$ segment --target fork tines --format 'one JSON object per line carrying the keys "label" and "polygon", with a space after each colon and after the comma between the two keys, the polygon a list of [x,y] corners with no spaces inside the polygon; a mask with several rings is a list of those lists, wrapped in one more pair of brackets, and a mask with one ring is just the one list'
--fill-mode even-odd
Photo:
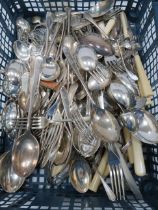
{"label": "fork tines", "polygon": [[83,136],[86,138],[84,139],[88,141],[88,144],[89,142],[92,146],[93,144],[96,140],[95,135],[88,125],[83,119],[81,114],[78,109],[76,104],[73,104],[72,108],[71,106],[71,115],[72,121],[78,130],[82,135]]}
{"label": "fork tines", "polygon": [[112,150],[109,146],[109,160],[108,160],[110,172],[110,178],[113,192],[115,193],[117,199],[119,200],[124,199],[125,201],[125,194],[124,177],[122,167],[121,167],[119,158],[118,157]]}

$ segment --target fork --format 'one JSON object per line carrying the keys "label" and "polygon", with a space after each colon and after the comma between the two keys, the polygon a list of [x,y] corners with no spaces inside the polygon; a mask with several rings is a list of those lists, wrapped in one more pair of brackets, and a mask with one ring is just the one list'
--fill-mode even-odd
{"label": "fork", "polygon": [[96,141],[95,136],[95,135],[92,130],[91,130],[89,126],[84,120],[81,114],[78,109],[77,105],[74,102],[70,109],[71,116],[70,120],[71,119],[75,126],[81,134],[88,142],[88,143],[92,144],[94,144],[92,143]]}
{"label": "fork", "polygon": [[102,83],[102,82],[107,80],[108,78],[112,76],[112,75],[109,74],[109,70],[108,73],[105,71],[104,70],[106,67],[99,62],[98,62],[95,70],[91,71],[88,72],[91,74],[91,75],[97,82]]}
{"label": "fork", "polygon": [[78,109],[77,105],[74,103],[70,106],[68,93],[65,87],[62,87],[60,91],[61,96],[64,108],[65,111],[67,116],[73,123],[78,130],[85,138],[90,143],[91,143],[95,140],[95,136],[92,131],[88,125],[84,120],[81,114]]}
{"label": "fork", "polygon": [[[52,119],[47,118],[44,116],[36,116],[38,117],[34,117],[32,118],[31,129],[34,130],[43,129],[47,127],[47,126],[51,124],[56,125],[60,123],[68,122],[72,122],[71,121],[70,119],[54,119],[56,118]],[[27,125],[27,118],[24,117],[22,118],[13,119],[13,122],[14,120],[16,124],[15,125],[16,129],[26,129]]]}
{"label": "fork", "polygon": [[[42,131],[40,139],[41,151],[40,159],[39,162],[41,163],[41,167],[44,167],[47,163],[48,161],[53,162],[60,145],[61,139],[63,135],[63,124],[59,124],[55,125],[50,125],[44,129]],[[55,117],[59,118],[59,119],[61,118],[61,114],[57,111],[55,115]]]}
{"label": "fork", "polygon": [[115,193],[117,200],[121,200],[123,198],[125,201],[125,194],[124,177],[122,167],[121,167],[119,158],[114,151],[113,145],[112,144],[108,144],[108,160],[110,172],[110,178],[112,187],[112,191]]}
{"label": "fork", "polygon": [[[126,71],[126,72],[131,79],[135,81],[139,80],[137,79],[139,78],[135,75],[137,74],[135,74],[129,70],[128,69],[126,66],[126,65],[124,61],[125,58],[123,56],[118,42],[117,42],[119,49],[119,53],[120,51],[121,58],[117,58],[115,55],[107,57],[104,57],[105,64],[106,64],[111,67],[111,70],[112,68],[114,72],[122,72]],[[127,56],[128,58],[128,52],[127,55],[125,57]]]}
{"label": "fork", "polygon": [[[84,144],[86,144],[90,146],[94,153],[94,149],[95,151],[98,149],[98,145],[100,145],[100,139],[98,139],[89,126],[85,121],[78,109],[77,105],[74,103],[73,103],[70,108],[69,96],[68,98],[68,93],[65,87],[62,87],[60,91],[61,96],[65,112],[68,118],[72,120],[72,124],[73,123],[80,134],[82,139],[84,139]],[[81,153],[80,150],[79,150],[75,147],[78,152]],[[85,156],[88,154],[81,154]]]}

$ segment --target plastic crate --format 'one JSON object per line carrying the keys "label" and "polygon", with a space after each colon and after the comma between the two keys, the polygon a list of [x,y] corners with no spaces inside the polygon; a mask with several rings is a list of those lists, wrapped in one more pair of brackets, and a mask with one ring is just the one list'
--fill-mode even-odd
{"label": "plastic crate", "polygon": [[[147,210],[158,209],[158,201],[157,197],[158,191],[158,147],[154,146],[144,145],[144,153],[146,158],[147,176],[141,179],[136,177],[145,200],[138,200],[129,192],[126,193],[127,201],[110,202],[102,189],[97,193],[88,192],[85,194],[79,194],[72,188],[67,180],[62,186],[58,187],[48,184],[46,173],[45,169],[37,169],[32,176],[27,179],[24,187],[14,194],[8,194],[1,190],[0,191],[0,209],[41,209],[64,210],[108,210],[135,209],[139,210],[143,209]],[[126,13],[130,21],[135,27],[135,31],[143,48],[140,53],[154,92],[153,105],[149,109],[155,116],[158,120],[158,27],[158,2],[153,2],[150,0],[116,0],[115,5],[122,8]],[[95,4],[95,1],[85,0],[34,0],[0,0],[0,68],[4,69],[6,64],[15,56],[12,49],[13,42],[16,38],[16,32],[15,21],[18,16],[23,16],[26,18],[36,14],[45,15],[46,11],[61,11],[64,7],[69,6],[74,10],[86,10]],[[8,141],[5,135],[0,127],[0,153],[12,146],[12,142]],[[6,98],[1,90],[0,97],[0,111],[2,111]],[[3,77],[1,74],[0,85],[1,85]]]}

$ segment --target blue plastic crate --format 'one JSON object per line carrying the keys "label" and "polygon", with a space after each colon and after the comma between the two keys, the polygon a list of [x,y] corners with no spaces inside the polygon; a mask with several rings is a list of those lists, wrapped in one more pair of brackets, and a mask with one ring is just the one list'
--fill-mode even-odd
{"label": "blue plastic crate", "polygon": [[[19,192],[12,194],[8,194],[1,190],[0,193],[0,209],[41,209],[64,210],[123,210],[134,210],[135,209],[144,210],[158,209],[158,201],[157,197],[158,191],[158,147],[154,146],[145,145],[145,152],[147,169],[148,175],[142,179],[138,179],[139,185],[142,191],[145,200],[137,200],[132,194],[127,192],[127,201],[110,202],[102,189],[97,194],[89,192],[85,194],[79,194],[70,186],[68,180],[63,185],[58,187],[48,184],[46,173],[44,169],[37,169],[32,176],[27,179],[25,185]],[[135,31],[143,48],[140,53],[143,62],[152,86],[154,92],[153,105],[149,109],[155,116],[158,120],[158,2],[149,0],[116,0],[115,5],[117,7],[121,7],[126,13],[129,19],[135,28]],[[96,3],[96,1],[84,0],[33,0],[0,0],[0,68],[4,69],[6,65],[14,56],[12,48],[13,42],[16,38],[16,31],[15,22],[17,17],[20,16],[29,17],[35,14],[45,15],[46,11],[61,11],[64,7],[69,6],[74,10],[87,10]],[[0,153],[1,153],[12,144],[5,136],[0,126]],[[1,90],[0,95],[0,112],[4,106],[6,98]],[[0,88],[2,83],[3,75],[0,76]]]}

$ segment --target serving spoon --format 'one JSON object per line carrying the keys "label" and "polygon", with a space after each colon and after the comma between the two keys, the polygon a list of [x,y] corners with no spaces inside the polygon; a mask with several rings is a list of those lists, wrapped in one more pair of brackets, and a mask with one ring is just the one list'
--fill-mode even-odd
{"label": "serving spoon", "polygon": [[41,66],[43,60],[41,56],[36,56],[35,59],[33,77],[33,81],[31,85],[30,92],[30,96],[29,109],[28,116],[27,129],[24,133],[24,134],[19,137],[15,142],[13,147],[12,156],[12,160],[13,168],[18,175],[22,177],[26,177],[30,175],[33,171],[35,168],[38,161],[39,153],[39,144],[36,138],[35,137],[31,132],[31,118],[33,106],[34,98],[36,90],[39,84],[39,78]]}

